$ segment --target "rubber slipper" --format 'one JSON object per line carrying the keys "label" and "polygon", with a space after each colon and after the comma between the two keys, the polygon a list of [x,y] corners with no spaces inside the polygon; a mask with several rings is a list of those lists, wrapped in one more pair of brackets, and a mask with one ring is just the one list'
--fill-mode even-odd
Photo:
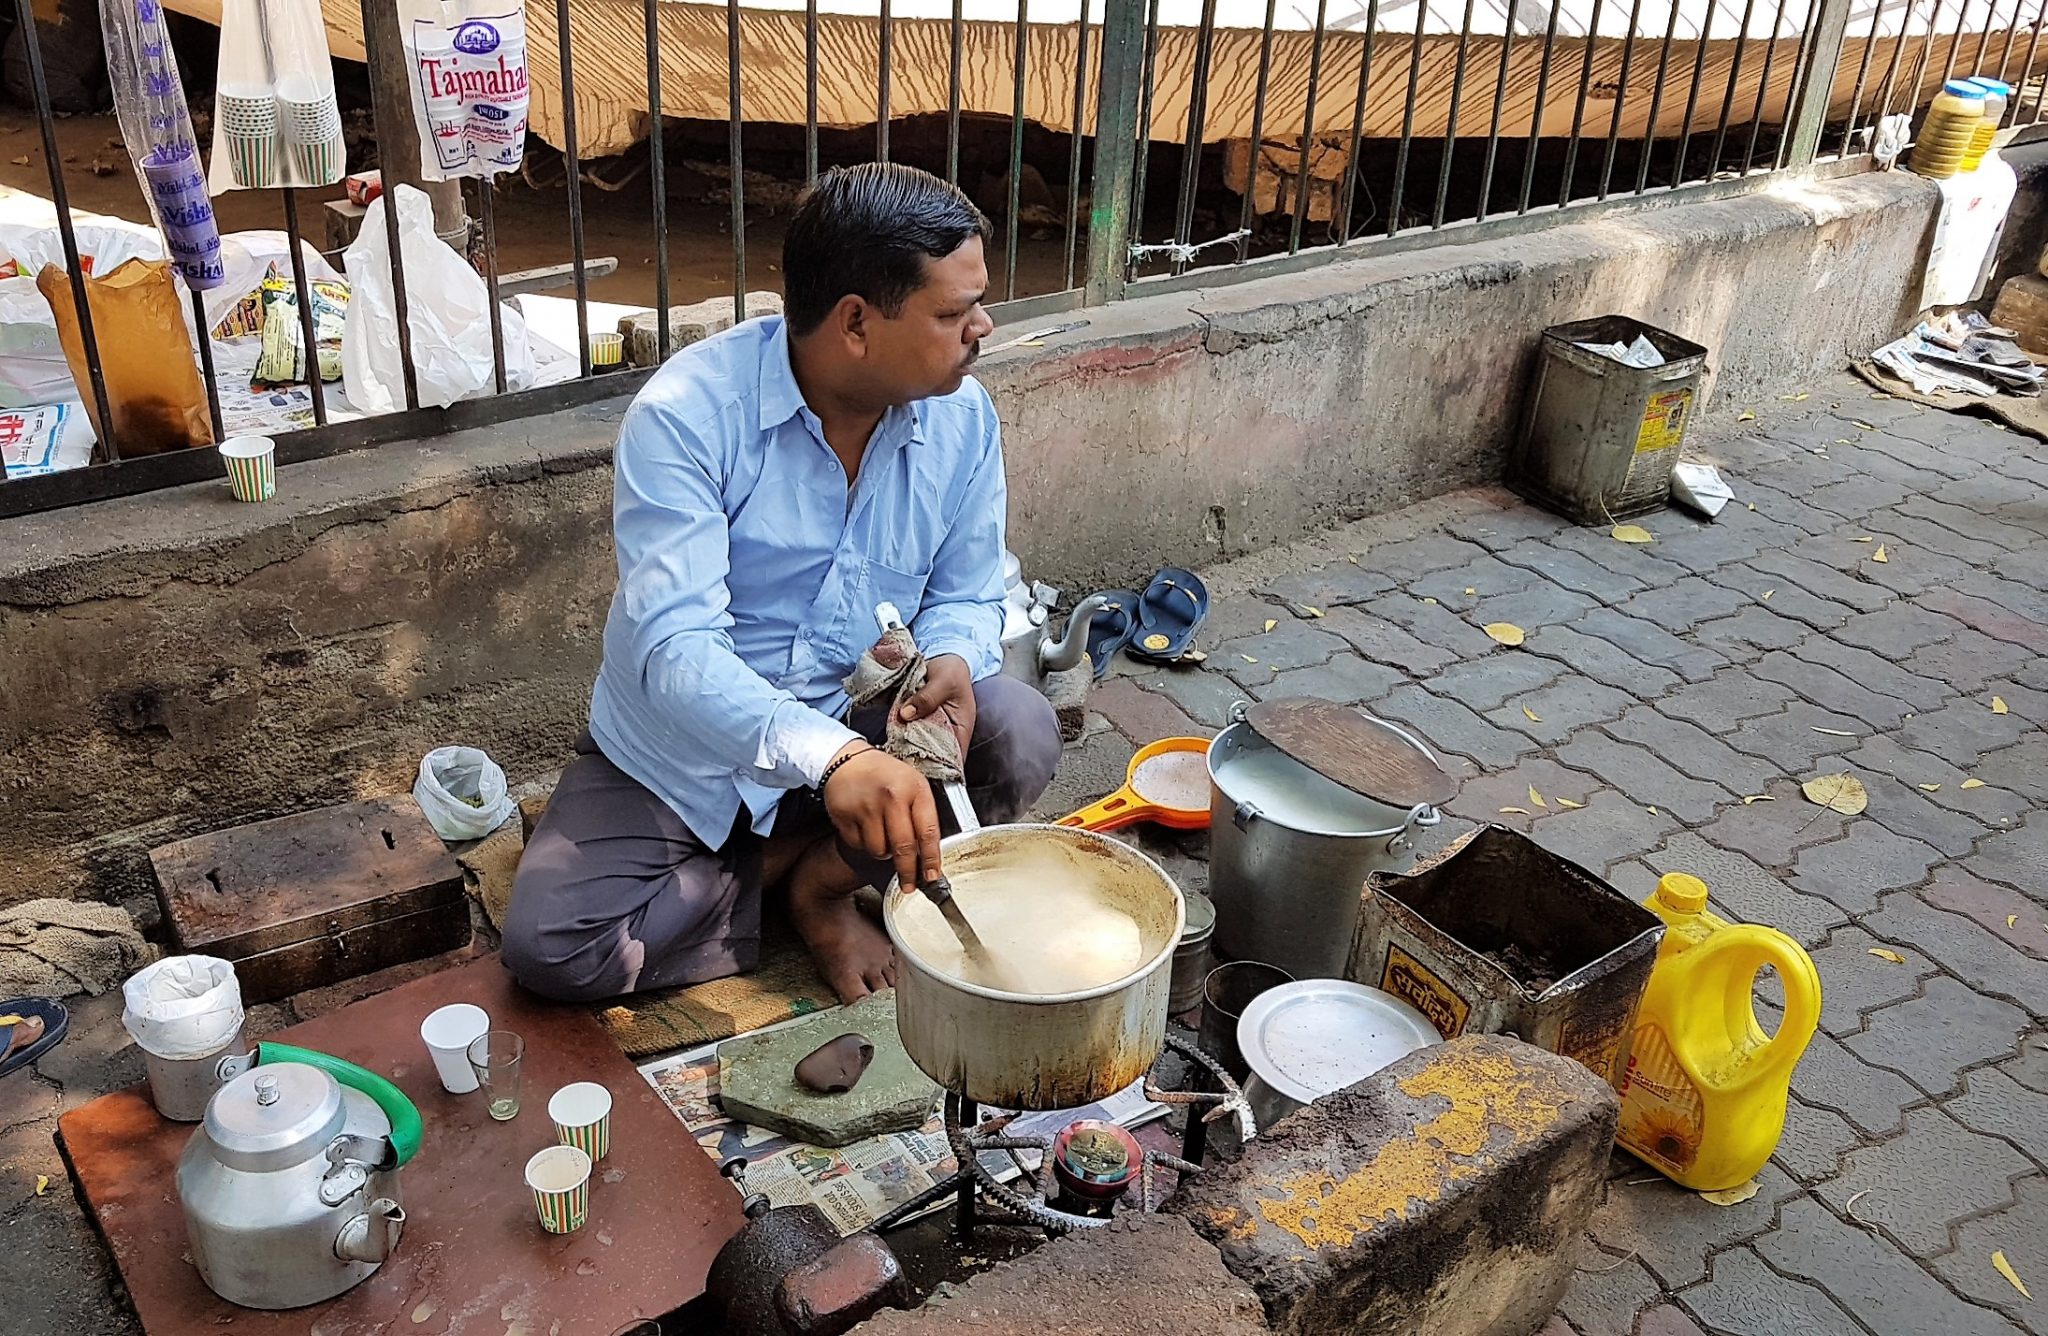
{"label": "rubber slipper", "polygon": [[1185,569],[1165,567],[1150,581],[1138,604],[1138,628],[1127,648],[1134,657],[1154,662],[1167,663],[1180,659],[1188,650],[1208,611],[1209,594],[1201,579]]}
{"label": "rubber slipper", "polygon": [[1107,604],[1092,618],[1087,635],[1087,649],[1096,681],[1105,676],[1116,653],[1128,645],[1137,628],[1136,614],[1139,604],[1139,594],[1129,590],[1107,590],[1093,596],[1108,599]]}
{"label": "rubber slipper", "polygon": [[19,998],[0,1001],[0,1077],[37,1060],[62,1040],[68,1030],[69,1012],[60,1002],[42,998]]}

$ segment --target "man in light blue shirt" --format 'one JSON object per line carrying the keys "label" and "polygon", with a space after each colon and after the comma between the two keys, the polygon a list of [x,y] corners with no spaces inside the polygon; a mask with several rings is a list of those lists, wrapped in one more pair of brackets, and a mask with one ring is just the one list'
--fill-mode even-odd
{"label": "man in light blue shirt", "polygon": [[961,740],[969,794],[984,821],[1014,821],[1045,789],[1059,754],[1052,707],[1029,685],[998,676],[1006,495],[996,409],[967,371],[992,324],[985,312],[987,222],[959,190],[914,168],[875,164],[825,173],[801,203],[784,241],[785,316],[747,322],[675,355],[628,408],[615,456],[615,537],[619,571],[588,728],[523,856],[505,926],[503,959],[525,986],[550,996],[582,1000],[721,977],[758,962],[763,890],[787,884],[789,914],[827,982],[847,1001],[893,983],[895,965],[886,935],[855,906],[860,884],[915,883],[939,872],[939,820],[930,783],[877,746],[888,720],[882,709],[847,715],[842,681],[877,635],[875,605],[887,600],[908,616],[930,677],[903,717],[944,716]]}

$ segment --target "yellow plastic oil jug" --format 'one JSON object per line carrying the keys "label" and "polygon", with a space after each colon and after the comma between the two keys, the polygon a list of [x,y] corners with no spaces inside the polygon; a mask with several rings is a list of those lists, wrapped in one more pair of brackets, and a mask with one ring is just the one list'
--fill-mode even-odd
{"label": "yellow plastic oil jug", "polygon": [[[1668,926],[1638,1012],[1631,1054],[1624,1078],[1618,1142],[1682,1186],[1710,1192],[1743,1185],[1764,1166],[1783,1135],[1791,1073],[1818,1027],[1821,983],[1810,956],[1796,941],[1767,926],[1729,923],[1706,911],[1707,887],[1696,876],[1666,874],[1645,904]],[[1787,1007],[1775,1036],[1764,1032],[1751,1003],[1755,977],[1765,965],[1774,969],[1782,983]]]}

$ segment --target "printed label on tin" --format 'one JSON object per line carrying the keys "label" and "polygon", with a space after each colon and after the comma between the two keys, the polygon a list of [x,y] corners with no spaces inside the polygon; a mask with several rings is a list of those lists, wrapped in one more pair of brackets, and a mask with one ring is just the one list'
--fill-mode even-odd
{"label": "printed label on tin", "polygon": [[1695,392],[1688,388],[1654,395],[1650,399],[1640,424],[1635,450],[1638,454],[1676,447],[1680,444]]}
{"label": "printed label on tin", "polygon": [[1410,954],[1390,943],[1379,987],[1406,1002],[1428,1017],[1443,1038],[1448,1039],[1462,1034],[1469,1015],[1469,1005],[1439,977]]}

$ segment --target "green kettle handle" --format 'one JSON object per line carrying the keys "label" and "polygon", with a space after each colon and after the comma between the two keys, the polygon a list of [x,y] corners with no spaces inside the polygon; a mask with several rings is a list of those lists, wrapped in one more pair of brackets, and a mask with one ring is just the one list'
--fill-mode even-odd
{"label": "green kettle handle", "polygon": [[423,1123],[417,1108],[401,1090],[388,1080],[356,1064],[321,1052],[264,1041],[258,1045],[256,1066],[284,1062],[301,1063],[321,1070],[343,1085],[356,1090],[371,1099],[386,1116],[391,1125],[390,1140],[396,1155],[396,1165],[403,1166],[417,1154],[422,1143]]}

